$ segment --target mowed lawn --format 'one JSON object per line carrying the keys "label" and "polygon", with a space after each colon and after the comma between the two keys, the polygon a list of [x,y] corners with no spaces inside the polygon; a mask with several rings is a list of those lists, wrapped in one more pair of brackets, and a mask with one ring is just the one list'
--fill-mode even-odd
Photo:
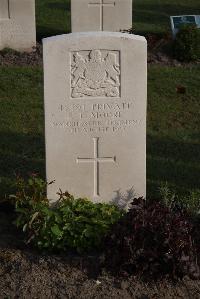
{"label": "mowed lawn", "polygon": [[[170,32],[170,22],[169,17],[170,15],[191,14],[195,14],[200,15],[200,9],[199,0],[133,0],[133,26],[135,33],[140,34],[146,34],[150,33],[163,34]],[[36,0],[36,8],[37,30],[37,36],[38,40],[44,37],[59,34],[68,33],[71,31],[70,16],[70,0]]]}
{"label": "mowed lawn", "polygon": [[[148,197],[159,197],[158,188],[162,183],[168,182],[170,186],[179,193],[186,193],[190,190],[195,190],[200,189],[200,107],[199,89],[200,68],[196,66],[190,67],[176,67],[150,66],[148,73],[148,124],[147,147],[147,171]],[[0,194],[2,199],[6,194],[12,193],[15,174],[20,174],[26,176],[30,173],[34,172],[38,173],[45,178],[44,122],[43,113],[43,78],[42,69],[38,67],[3,67],[0,73],[0,117],[1,121],[0,126]],[[180,84],[186,88],[186,94],[178,94],[176,88]]]}
{"label": "mowed lawn", "polygon": [[[200,189],[200,100],[199,92],[200,72],[199,66],[187,67],[176,67],[150,66],[148,73],[148,124],[147,147],[147,175],[148,197],[159,197],[158,188],[161,184],[166,182],[180,193],[186,193],[190,190]],[[38,67],[0,67],[0,120],[0,198],[13,192],[14,187],[15,175],[19,174],[26,176],[30,173],[35,172],[45,178],[44,120],[43,101],[43,78],[42,69]],[[133,0],[133,26],[136,33],[143,34],[153,33],[164,34],[170,31],[169,15],[182,14],[200,14],[199,0]],[[70,32],[70,0],[36,0],[37,37],[39,41],[43,37]],[[186,88],[186,94],[178,94],[176,89],[179,84]]]}

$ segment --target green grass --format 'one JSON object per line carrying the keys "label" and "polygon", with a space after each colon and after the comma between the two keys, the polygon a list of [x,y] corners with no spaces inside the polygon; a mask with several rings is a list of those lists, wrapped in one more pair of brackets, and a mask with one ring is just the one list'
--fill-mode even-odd
{"label": "green grass", "polygon": [[44,177],[44,145],[43,122],[43,92],[42,71],[38,68],[26,68],[7,67],[1,68],[0,75],[0,107],[1,105],[0,116],[1,121],[0,126],[0,193],[1,197],[12,192],[13,188],[13,183],[15,179],[15,174],[27,175],[30,172],[37,172]]}
{"label": "green grass", "polygon": [[191,1],[185,0],[133,0],[133,26],[138,34],[142,34],[153,33],[162,34],[171,31],[170,22],[169,17],[173,15],[195,14],[200,15],[200,6],[198,0],[189,0]]}
{"label": "green grass", "polygon": [[[191,67],[163,67],[153,66],[149,69],[148,84],[148,114],[147,159],[147,174],[148,190],[150,195],[156,196],[156,191],[161,184],[167,181],[172,188],[177,190],[179,194],[192,190],[200,189],[200,111],[199,87],[200,73],[200,68],[197,66]],[[186,88],[186,94],[177,94],[176,88],[179,84]]]}
{"label": "green grass", "polygon": [[[152,66],[149,68],[148,95],[148,124],[147,147],[147,172],[148,196],[153,197],[158,196],[158,188],[162,183],[167,181],[172,188],[178,191],[179,194],[192,190],[200,189],[200,118],[199,114],[200,108],[199,91],[200,69],[197,67],[174,67]],[[33,172],[37,172],[44,178],[45,174],[44,134],[43,103],[43,87],[42,70],[37,67],[33,68],[23,67],[3,67],[0,73],[0,103],[1,107],[0,112],[0,189],[0,193],[1,197],[12,192],[15,173],[20,173],[25,176],[29,173]],[[180,84],[186,87],[186,94],[181,95],[176,93],[176,86]]]}
{"label": "green grass", "polygon": [[[200,6],[198,0],[133,0],[133,27],[137,34],[144,34],[151,33],[162,34],[170,31],[170,22],[169,17],[170,15],[191,14],[196,14],[200,15]],[[44,37],[60,34],[67,33],[71,32],[70,15],[70,0],[36,0],[36,9],[37,31],[37,36],[38,40]]]}
{"label": "green grass", "polygon": [[69,33],[71,30],[70,9],[71,11],[70,4],[70,0],[36,0],[36,11],[37,33],[37,39],[41,41],[41,38],[60,34]]}

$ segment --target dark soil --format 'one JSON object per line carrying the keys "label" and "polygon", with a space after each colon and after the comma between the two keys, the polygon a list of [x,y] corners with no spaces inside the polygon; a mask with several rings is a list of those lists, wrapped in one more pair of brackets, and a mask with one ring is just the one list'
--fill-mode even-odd
{"label": "dark soil", "polygon": [[43,62],[42,59],[42,45],[38,43],[36,47],[30,52],[18,52],[7,48],[1,51],[0,52],[0,66],[37,66],[37,65],[41,66]]}
{"label": "dark soil", "polygon": [[27,299],[36,298],[80,298],[97,298],[101,299],[103,298],[126,299],[130,298],[145,299],[176,298],[185,298],[200,299],[200,281],[191,280],[186,277],[181,281],[174,283],[165,280],[155,283],[150,283],[139,281],[134,277],[122,278],[109,274],[100,267],[101,256],[97,254],[89,256],[80,256],[73,254],[44,254],[30,248],[23,244],[23,235],[18,232],[12,223],[14,219],[14,214],[8,210],[1,208],[0,219],[0,298],[23,298]]}

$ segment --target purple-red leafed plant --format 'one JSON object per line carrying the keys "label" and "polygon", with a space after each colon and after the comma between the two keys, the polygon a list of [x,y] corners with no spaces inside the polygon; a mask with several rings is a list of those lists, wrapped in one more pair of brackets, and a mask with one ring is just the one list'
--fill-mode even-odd
{"label": "purple-red leafed plant", "polygon": [[173,278],[181,277],[185,275],[191,275],[195,278],[199,277],[199,268],[197,258],[200,248],[199,240],[195,237],[195,228],[186,212],[182,210],[174,211],[158,202],[147,203],[144,199],[140,198],[134,200],[129,211],[118,223],[114,225],[111,232],[105,241],[105,264],[112,270],[119,273],[124,274],[138,275],[150,278],[159,278],[166,276]]}

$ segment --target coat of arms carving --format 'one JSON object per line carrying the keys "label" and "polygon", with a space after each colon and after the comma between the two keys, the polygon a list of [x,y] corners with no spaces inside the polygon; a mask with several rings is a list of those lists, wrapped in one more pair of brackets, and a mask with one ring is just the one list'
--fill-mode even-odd
{"label": "coat of arms carving", "polygon": [[110,98],[120,97],[120,55],[119,51],[101,50],[93,50],[89,51],[79,51],[71,53],[71,98],[94,97],[112,97]]}

